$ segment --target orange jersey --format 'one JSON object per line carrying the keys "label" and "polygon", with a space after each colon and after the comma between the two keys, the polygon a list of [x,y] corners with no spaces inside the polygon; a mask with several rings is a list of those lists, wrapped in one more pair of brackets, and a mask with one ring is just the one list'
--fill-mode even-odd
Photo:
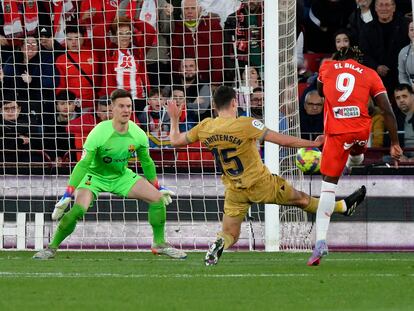
{"label": "orange jersey", "polygon": [[267,130],[264,124],[258,120],[250,117],[229,118],[218,117],[214,118],[206,118],[196,126],[187,132],[187,140],[190,142],[200,141],[211,151],[222,168],[224,184],[228,187],[237,189],[250,187],[265,176],[270,173],[262,161],[256,144],[258,139],[262,139]]}
{"label": "orange jersey", "polygon": [[344,61],[325,61],[320,68],[318,80],[323,84],[323,92],[325,97],[324,114],[324,123],[325,133],[330,134],[337,134],[364,131],[371,128],[371,118],[368,113],[368,102],[370,96],[374,98],[381,93],[386,93],[386,90],[378,74],[373,70],[351,59]]}

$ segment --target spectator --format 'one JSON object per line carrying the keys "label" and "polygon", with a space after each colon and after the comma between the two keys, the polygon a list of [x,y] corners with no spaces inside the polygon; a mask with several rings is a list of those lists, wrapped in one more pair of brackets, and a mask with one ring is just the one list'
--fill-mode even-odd
{"label": "spectator", "polygon": [[364,25],[374,20],[375,14],[372,4],[372,0],[356,0],[357,7],[352,13],[349,18],[348,22],[349,22],[347,27],[350,31],[353,37],[357,40],[363,26]]}
{"label": "spectator", "polygon": [[[250,116],[264,122],[264,90],[260,87],[255,87],[250,95]],[[284,111],[287,108],[284,105],[279,113],[279,131],[284,131],[288,129],[287,124],[287,120]],[[238,109],[238,116],[247,116],[247,110],[248,109],[244,110],[240,106]]]}
{"label": "spectator", "polygon": [[23,104],[21,108],[23,113],[32,112],[40,122],[40,114],[46,111],[52,111],[53,107],[42,106],[47,101],[53,99],[53,89],[55,85],[53,64],[50,59],[43,58],[39,53],[39,44],[37,39],[33,36],[29,36],[24,39],[19,51],[15,51],[14,55],[7,60],[3,68],[3,88],[6,90],[12,90],[18,94],[17,100]]}
{"label": "spectator", "polygon": [[146,73],[145,62],[145,46],[143,45],[138,47],[134,46],[133,41],[134,34],[133,26],[130,19],[126,17],[120,17],[112,26],[112,31],[116,36],[117,43],[111,49],[107,50],[104,74],[100,94],[110,93],[116,89],[124,89],[131,92],[133,99],[141,99],[145,98],[149,91],[150,87]]}
{"label": "spectator", "polygon": [[[159,0],[157,3],[157,15],[154,19],[154,25],[157,29],[157,39],[148,47],[146,57],[146,67],[150,85],[164,87],[171,84],[171,53],[170,48],[171,44],[170,39],[171,35],[174,31],[173,13],[174,9],[173,5],[165,0]],[[122,0],[120,7],[121,17],[124,13],[129,16],[129,11],[127,10],[130,0]],[[137,8],[133,17],[133,20],[140,20],[141,10],[137,4]],[[147,40],[146,45],[151,43]]]}
{"label": "spectator", "polygon": [[262,87],[262,82],[259,70],[255,67],[248,66],[243,69],[241,77],[242,81],[241,80],[241,85],[249,86],[252,89],[259,87]]}
{"label": "spectator", "polygon": [[56,98],[56,113],[51,117],[46,119],[43,127],[44,147],[44,151],[49,155],[51,159],[61,162],[65,154],[70,150],[75,148],[73,136],[71,138],[67,132],[67,127],[70,121],[75,119],[79,116],[76,110],[77,106],[75,93],[74,95],[71,91],[61,91]]}
{"label": "spectator", "polygon": [[347,26],[349,17],[351,13],[355,8],[355,4],[350,0],[313,0],[312,2],[306,27],[305,44],[307,46],[308,50],[317,53],[332,53],[335,49],[333,43],[334,33],[339,29]]}
{"label": "spectator", "polygon": [[100,85],[97,77],[99,77],[99,68],[97,60],[92,51],[82,49],[84,40],[83,35],[84,31],[83,28],[74,26],[68,26],[66,29],[66,53],[60,56],[56,60],[56,65],[59,77],[59,86],[56,93],[59,93],[60,91],[69,89],[80,99],[82,109],[88,110],[93,108],[93,101],[95,96],[94,92],[94,88]]}
{"label": "spectator", "polygon": [[201,75],[198,73],[196,60],[192,58],[188,58],[181,61],[181,64],[179,74],[173,76],[173,81],[174,85],[183,85],[185,89],[187,114],[188,122],[193,126],[205,118],[212,116],[211,100],[210,85],[202,79]]}
{"label": "spectator", "polygon": [[158,88],[152,88],[149,94],[148,100],[148,104],[145,108],[144,111],[138,114],[138,119],[141,125],[147,133],[149,137],[150,143],[150,147],[158,147],[170,145],[169,137],[168,137],[170,129],[170,120],[165,107],[166,102],[164,97],[161,93]]}
{"label": "spectator", "polygon": [[264,96],[263,90],[261,87],[258,87],[254,88],[250,96],[250,112],[251,117],[255,118],[261,121],[262,122],[264,122],[264,106],[263,108]]}
{"label": "spectator", "polygon": [[391,92],[398,82],[398,54],[403,47],[408,44],[407,29],[408,29],[406,20],[397,12],[394,0],[375,0],[375,10],[378,18],[369,23],[365,24],[362,28],[359,39],[359,43],[364,56],[364,64],[376,70],[388,91]]}
{"label": "spectator", "polygon": [[[237,75],[235,72],[235,68],[243,69],[246,65],[258,68],[262,67],[262,62],[261,55],[263,47],[263,10],[262,1],[251,0],[245,3],[242,3],[238,11],[230,15],[227,19],[224,26],[225,56],[225,65],[228,70],[226,72],[226,82],[233,82]],[[238,66],[234,63],[238,61]],[[235,59],[235,55],[237,55],[237,60]]]}
{"label": "spectator", "polygon": [[194,125],[188,123],[187,118],[186,100],[184,87],[181,85],[172,85],[171,99],[176,101],[177,105],[182,106],[182,112],[179,121],[179,125],[180,131],[183,130],[188,130]]}
{"label": "spectator", "polygon": [[414,52],[413,48],[414,40],[414,24],[412,21],[409,25],[408,34],[410,40],[410,44],[401,49],[398,58],[398,73],[399,73],[398,77],[399,83],[411,85],[414,89]]}
{"label": "spectator", "polygon": [[21,1],[2,1],[2,28],[5,37],[11,39],[11,40],[21,38],[25,36],[32,36],[36,34],[39,23],[39,17],[38,6],[35,1],[23,1],[22,3],[18,3]]}
{"label": "spectator", "polygon": [[54,39],[52,32],[52,28],[47,26],[43,26],[39,28],[40,46],[41,51],[49,60],[49,58],[53,59],[53,62],[59,56],[65,52],[64,49],[60,43],[55,40]]}
{"label": "spectator", "polygon": [[349,30],[342,28],[343,29],[339,29],[334,35],[336,52],[342,49],[343,48],[347,48],[353,45],[352,43],[353,39],[352,41],[353,38]]}
{"label": "spectator", "polygon": [[245,110],[247,105],[247,98],[251,96],[255,88],[262,88],[262,81],[259,72],[255,67],[246,66],[242,72],[241,76],[241,80],[239,84],[239,88],[237,94],[237,98],[239,105],[241,109]]}
{"label": "spectator", "polygon": [[79,10],[80,0],[70,0],[58,1],[54,0],[49,2],[49,8],[50,13],[53,13],[53,19],[50,25],[53,25],[54,33],[54,37],[60,44],[64,45],[66,40],[65,27],[73,26],[78,27],[79,25]]}
{"label": "spectator", "polygon": [[314,140],[318,135],[322,134],[324,129],[323,120],[324,117],[323,112],[323,107],[324,99],[318,94],[317,90],[312,90],[307,93],[305,97],[304,105],[300,107],[300,123],[301,137],[305,139]]}
{"label": "spectator", "polygon": [[[405,116],[404,125],[404,137],[403,141],[402,146],[412,148],[414,147],[414,92],[411,86],[407,84],[398,84],[394,91],[394,96],[398,107]],[[414,152],[405,152],[402,161],[406,160],[414,161]]]}
{"label": "spectator", "polygon": [[86,30],[85,35],[86,35],[85,46],[89,48],[93,48],[95,50],[104,50],[106,47],[106,36],[117,14],[117,10],[121,1],[119,0],[81,0],[79,11],[79,25],[83,26]]}
{"label": "spectator", "polygon": [[[90,112],[82,114],[81,116],[69,121],[69,124],[67,128],[68,133],[74,137],[75,143],[75,148],[80,151],[86,138],[95,125],[102,121],[107,120],[112,118],[111,102],[108,96],[103,96],[98,99],[95,102],[94,112]],[[78,152],[77,157],[79,161],[80,155]]]}
{"label": "spectator", "polygon": [[192,58],[197,59],[198,71],[202,80],[211,82],[216,85],[223,83],[223,31],[221,27],[219,18],[213,17],[206,15],[202,16],[202,11],[196,0],[182,0],[182,21],[176,21],[174,27],[174,32],[172,35],[172,49],[173,69],[178,72],[180,69],[181,60],[185,58]]}
{"label": "spectator", "polygon": [[27,115],[21,114],[21,104],[16,99],[15,94],[8,92],[3,95],[4,99],[0,103],[1,107],[0,108],[0,161],[3,162],[42,162],[43,158],[33,150],[39,150],[41,147],[41,143],[38,128],[32,127],[29,125]]}

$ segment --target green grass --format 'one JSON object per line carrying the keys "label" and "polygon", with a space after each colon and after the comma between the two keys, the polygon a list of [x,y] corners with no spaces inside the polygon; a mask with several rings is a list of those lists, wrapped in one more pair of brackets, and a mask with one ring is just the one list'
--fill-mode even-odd
{"label": "green grass", "polygon": [[203,261],[204,253],[190,253],[187,260],[171,260],[164,257],[154,257],[151,253],[69,252],[59,252],[55,260],[37,261],[30,259],[34,252],[0,252],[0,310],[123,310],[254,310],[316,310],[320,311],[343,310],[414,310],[414,254],[406,253],[332,253],[324,259],[320,267],[307,267],[305,263],[309,255],[304,253],[269,253],[251,252],[225,253],[216,267],[205,267]]}

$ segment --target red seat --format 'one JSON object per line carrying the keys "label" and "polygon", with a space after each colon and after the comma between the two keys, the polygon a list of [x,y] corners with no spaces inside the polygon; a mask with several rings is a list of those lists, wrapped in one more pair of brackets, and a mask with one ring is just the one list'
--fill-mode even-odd
{"label": "red seat", "polygon": [[317,72],[319,71],[319,67],[322,59],[331,56],[330,54],[320,53],[306,53],[304,54],[305,64],[305,68],[309,71],[313,72]]}
{"label": "red seat", "polygon": [[214,158],[211,152],[203,147],[200,142],[195,142],[180,150],[177,154],[177,166],[185,166],[189,165],[191,167],[214,167]]}

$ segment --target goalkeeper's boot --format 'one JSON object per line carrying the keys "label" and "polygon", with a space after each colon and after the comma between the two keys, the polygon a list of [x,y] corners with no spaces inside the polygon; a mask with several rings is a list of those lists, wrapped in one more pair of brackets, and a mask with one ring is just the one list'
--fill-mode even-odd
{"label": "goalkeeper's boot", "polygon": [[363,201],[366,195],[366,187],[362,186],[347,197],[344,200],[346,204],[347,208],[347,210],[343,213],[345,216],[349,216],[353,215],[355,211],[357,206]]}
{"label": "goalkeeper's boot", "polygon": [[42,260],[53,259],[55,256],[57,250],[52,248],[49,248],[48,246],[48,248],[41,250],[35,254],[32,258],[35,259]]}
{"label": "goalkeeper's boot", "polygon": [[220,237],[210,246],[210,247],[205,257],[205,265],[208,266],[217,265],[218,261],[222,254],[224,247],[224,238]]}
{"label": "goalkeeper's boot", "polygon": [[185,259],[187,258],[187,254],[183,251],[174,247],[168,243],[165,243],[161,244],[153,244],[151,248],[152,253],[155,255],[165,255],[172,258],[177,259]]}
{"label": "goalkeeper's boot", "polygon": [[327,244],[325,240],[319,240],[318,242],[317,240],[315,247],[311,256],[308,260],[307,265],[310,266],[318,266],[322,257],[328,255],[328,249]]}

